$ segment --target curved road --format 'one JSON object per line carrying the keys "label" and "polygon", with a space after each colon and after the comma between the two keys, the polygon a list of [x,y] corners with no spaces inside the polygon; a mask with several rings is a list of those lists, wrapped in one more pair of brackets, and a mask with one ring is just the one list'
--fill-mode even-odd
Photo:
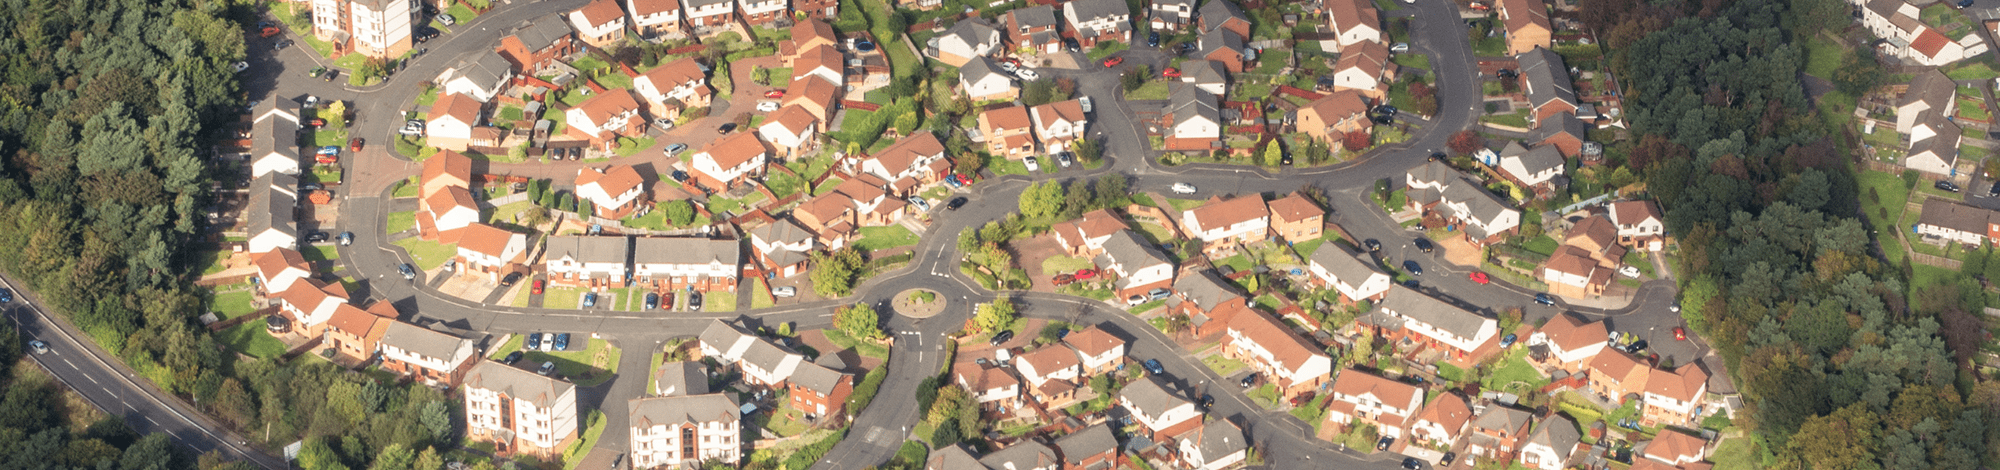
{"label": "curved road", "polygon": [[[1081,179],[1116,173],[1135,178],[1134,191],[1164,192],[1176,181],[1198,186],[1198,196],[1287,192],[1316,185],[1329,195],[1330,217],[1356,237],[1380,239],[1396,258],[1419,260],[1436,274],[1424,280],[1427,293],[1492,310],[1525,306],[1531,318],[1545,318],[1562,310],[1531,304],[1532,292],[1508,286],[1474,284],[1439,257],[1410,250],[1403,241],[1419,235],[1386,218],[1366,197],[1375,180],[1399,175],[1445,145],[1450,133],[1475,125],[1481,107],[1475,63],[1455,7],[1449,1],[1425,0],[1413,4],[1412,47],[1430,56],[1442,110],[1427,120],[1414,120],[1413,140],[1368,153],[1361,159],[1327,167],[1279,172],[1223,165],[1160,166],[1134,113],[1159,102],[1125,102],[1118,88],[1118,74],[1079,56],[1080,70],[1042,69],[1045,75],[1077,79],[1080,93],[1100,104],[1093,125],[1110,164],[1097,170],[995,178],[961,194],[972,200],[959,211],[936,213],[909,266],[862,284],[854,297],[718,315],[683,312],[621,312],[510,307],[454,298],[392,273],[408,256],[388,243],[383,228],[390,184],[418,172],[418,165],[391,152],[395,132],[423,83],[455,63],[494,44],[524,22],[580,7],[585,0],[548,0],[504,5],[431,42],[406,70],[377,86],[360,88],[307,78],[302,71],[326,62],[300,46],[270,54],[269,40],[252,39],[253,73],[247,74],[246,87],[261,99],[299,99],[308,94],[354,102],[353,135],[378,139],[377,144],[342,160],[348,178],[338,229],[356,233],[354,246],[340,247],[340,262],[364,284],[357,294],[391,301],[403,312],[490,334],[590,330],[628,350],[620,369],[637,372],[584,392],[580,405],[622,411],[624,400],[644,395],[648,347],[675,337],[694,336],[712,320],[745,317],[756,323],[793,322],[799,329],[830,327],[833,308],[853,302],[884,302],[897,291],[919,287],[937,290],[950,303],[944,313],[924,320],[890,314],[882,326],[895,338],[887,377],[877,397],[914,396],[918,382],[945,367],[942,339],[972,315],[970,306],[996,296],[959,275],[955,234],[1012,212],[1026,183],[1043,179]],[[1234,386],[1208,387],[1227,382],[1143,321],[1105,303],[1049,293],[1010,292],[1027,316],[1101,325],[1134,339],[1129,355],[1136,360],[1157,359],[1167,368],[1169,382],[1192,396],[1206,391],[1218,397],[1212,413],[1240,422],[1273,468],[1393,468],[1386,455],[1368,459],[1313,438],[1311,427],[1287,414],[1262,410]],[[164,430],[200,452],[220,448],[269,468],[282,468],[283,460],[230,445],[237,440],[209,432],[220,428],[175,399],[122,377],[121,367],[48,325],[40,315],[16,315],[31,336],[55,343],[59,352],[36,358],[97,404],[117,402],[132,410],[123,414],[142,431]],[[849,434],[814,469],[862,468],[889,460],[921,417],[912,400],[879,399],[855,418]],[[1664,312],[1674,293],[1670,280],[1647,283],[1631,306],[1619,310],[1570,309],[1591,317],[1614,317],[1619,330],[1660,332],[1679,318]],[[607,432],[597,446],[624,450],[625,413],[607,412]],[[580,163],[494,165],[474,171],[487,173],[567,171]],[[1159,71],[1172,57],[1144,46],[1123,53],[1128,67],[1144,63]],[[104,377],[114,377],[102,396],[88,390]],[[657,152],[645,152],[622,162],[665,158]],[[1702,354],[1698,346],[1679,362]],[[68,360],[86,353],[88,361]]]}

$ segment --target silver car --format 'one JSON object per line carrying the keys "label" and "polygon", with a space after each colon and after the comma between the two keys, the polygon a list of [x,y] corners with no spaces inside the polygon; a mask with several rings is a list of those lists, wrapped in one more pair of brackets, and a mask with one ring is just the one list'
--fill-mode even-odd
{"label": "silver car", "polygon": [[541,342],[538,349],[542,351],[554,351],[554,342],[555,334],[543,334],[541,340]]}

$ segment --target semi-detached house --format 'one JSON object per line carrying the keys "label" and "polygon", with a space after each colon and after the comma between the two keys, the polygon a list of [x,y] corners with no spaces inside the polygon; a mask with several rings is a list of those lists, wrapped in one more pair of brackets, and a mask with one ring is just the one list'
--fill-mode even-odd
{"label": "semi-detached house", "polygon": [[1406,172],[1406,191],[1411,209],[1421,211],[1428,217],[1435,217],[1446,223],[1456,224],[1458,229],[1465,234],[1466,240],[1475,246],[1483,246],[1498,242],[1518,228],[1520,221],[1520,212],[1444,163],[1432,161],[1418,166]]}
{"label": "semi-detached house", "polygon": [[1003,156],[1011,160],[1021,160],[1037,154],[1037,147],[1032,132],[1033,125],[1028,108],[1020,106],[1009,106],[981,112],[977,119],[988,150],[992,154]]}
{"label": "semi-detached house", "polygon": [[1125,298],[1130,304],[1132,297],[1145,294],[1154,289],[1162,289],[1171,285],[1175,274],[1175,265],[1157,251],[1155,247],[1127,228],[1114,234],[1103,244],[1104,252],[1096,257],[1092,262],[1101,269],[1117,275],[1113,284],[1118,298]]}
{"label": "semi-detached house", "polygon": [[743,132],[726,137],[712,143],[691,157],[691,175],[696,183],[711,190],[722,191],[751,177],[763,174],[768,152],[755,133]]}
{"label": "semi-detached house", "polygon": [[1183,211],[1181,219],[1183,229],[1189,237],[1203,242],[1203,252],[1213,257],[1226,256],[1236,251],[1236,245],[1260,242],[1269,239],[1269,211],[1261,195],[1252,194],[1224,200],[1219,196],[1211,197],[1203,206]]}
{"label": "semi-detached house", "polygon": [[1100,209],[1085,213],[1080,219],[1055,223],[1051,230],[1057,241],[1070,256],[1094,256],[1103,252],[1103,244],[1118,232],[1130,228],[1118,216],[1114,215],[1107,209]]}
{"label": "semi-detached house", "polygon": [[1441,347],[1458,360],[1477,360],[1476,354],[1490,353],[1495,350],[1498,329],[1496,321],[1462,309],[1401,285],[1393,285],[1375,310],[1362,318],[1363,323],[1371,324],[1390,336],[1408,336],[1422,343]]}
{"label": "semi-detached house", "polygon": [[785,0],[736,0],[737,9],[745,22],[754,26],[772,23],[786,17],[786,11],[789,3]]}
{"label": "semi-detached house", "polygon": [[1048,153],[1070,151],[1071,142],[1084,136],[1088,120],[1079,100],[1072,99],[1035,106],[1029,109],[1035,135]]}
{"label": "semi-detached house", "polygon": [[681,0],[683,12],[687,19],[687,24],[692,27],[698,32],[727,27],[728,23],[735,21],[736,7],[734,0]]}
{"label": "semi-detached house", "polygon": [[1051,5],[1038,5],[1032,7],[1016,9],[1003,14],[1000,22],[1006,27],[1009,46],[1016,50],[1029,50],[1044,53],[1058,53],[1061,46],[1060,21],[1057,17],[1055,7]]}
{"label": "semi-detached house", "polygon": [[1272,234],[1288,242],[1295,243],[1318,239],[1322,236],[1325,226],[1325,210],[1316,202],[1301,194],[1295,193],[1289,196],[1267,202],[1267,207],[1270,213],[1270,223]]}
{"label": "semi-detached house", "polygon": [[623,286],[628,280],[627,266],[629,247],[628,238],[622,237],[557,236],[549,236],[543,256],[546,261],[545,270],[550,284],[595,287]]}
{"label": "semi-detached house", "polygon": [[584,41],[594,47],[603,48],[617,43],[625,39],[626,17],[617,0],[594,0],[581,8],[568,14],[569,21]]}
{"label": "semi-detached house", "polygon": [[372,358],[379,348],[382,337],[391,323],[396,323],[393,319],[375,315],[349,304],[340,304],[325,325],[320,337],[321,343],[337,354],[351,361],[364,362]]}
{"label": "semi-detached house", "polygon": [[1119,454],[1119,442],[1107,423],[1099,423],[1056,439],[1054,444],[1063,458],[1063,466],[1064,470],[1079,469],[1110,469],[1116,467]]}
{"label": "semi-detached house", "polygon": [[820,122],[804,107],[797,105],[789,105],[768,116],[766,122],[757,128],[757,135],[765,142],[770,144],[776,158],[785,158],[810,153],[819,147],[818,131]]}
{"label": "semi-detached house", "polygon": [[449,387],[456,387],[480,356],[472,340],[407,323],[391,321],[381,339],[382,367],[405,377],[410,377],[433,386],[441,385]]}
{"label": "semi-detached house", "polygon": [[1417,413],[1415,422],[1410,426],[1410,436],[1416,442],[1427,446],[1438,445],[1449,447],[1454,446],[1465,433],[1473,415],[1468,400],[1454,392],[1445,392],[1432,399],[1424,408]]}
{"label": "semi-detached house", "polygon": [[601,151],[612,152],[618,147],[618,139],[622,137],[644,137],[646,126],[645,120],[640,114],[640,107],[626,89],[601,91],[566,112],[567,128],[572,136],[586,139]]}
{"label": "semi-detached house", "polygon": [[301,125],[295,109],[277,107],[278,100],[266,100],[257,107],[251,131],[251,153],[246,157],[251,163],[251,178],[257,178],[270,173],[297,175],[302,170],[299,146]]}
{"label": "semi-detached house", "polygon": [[501,39],[501,44],[497,49],[514,64],[514,70],[520,73],[532,75],[583,49],[576,43],[573,32],[565,20],[558,16],[553,15],[534,20],[528,25]]}
{"label": "semi-detached house", "polygon": [[791,408],[803,411],[809,415],[809,419],[843,413],[847,401],[853,392],[854,380],[852,375],[839,372],[811,362],[801,362],[787,381],[788,401]]}
{"label": "semi-detached house", "polygon": [[1195,337],[1204,340],[1217,337],[1226,331],[1231,319],[1248,310],[1248,299],[1235,288],[1233,283],[1226,281],[1212,269],[1204,269],[1177,277],[1172,288],[1177,297],[1168,299],[1168,308],[1172,314],[1188,316],[1191,331]]}
{"label": "semi-detached house", "polygon": [[1467,439],[1466,454],[1481,457],[1495,461],[1509,461],[1520,450],[1528,434],[1533,421],[1531,412],[1496,404],[1489,404],[1473,419]]}
{"label": "semi-detached house", "polygon": [[1291,331],[1285,324],[1261,311],[1250,310],[1233,316],[1227,323],[1227,339],[1224,344],[1223,355],[1243,362],[1264,376],[1267,381],[1276,385],[1281,397],[1290,398],[1314,392],[1333,372],[1332,358]]}
{"label": "semi-detached house", "polygon": [[634,239],[633,266],[635,282],[664,290],[686,290],[735,292],[742,268],[741,245],[738,240],[714,240],[703,238],[642,237]]}
{"label": "semi-detached house", "polygon": [[1344,57],[1349,47],[1363,43],[1382,43],[1386,34],[1379,17],[1379,13],[1372,2],[1365,0],[1327,0],[1323,3],[1329,14],[1329,24]]}
{"label": "semi-detached house", "polygon": [[447,93],[435,101],[427,114],[425,127],[426,145],[446,150],[463,151],[473,142],[473,129],[482,123],[483,103],[467,95]]}
{"label": "semi-detached house", "polygon": [[1379,301],[1387,294],[1392,283],[1391,277],[1375,268],[1370,262],[1364,261],[1341,246],[1323,246],[1310,256],[1308,266],[1315,284],[1332,287],[1340,293],[1340,300],[1346,304],[1364,300]]}
{"label": "semi-detached house", "polygon": [[1125,2],[1117,0],[1072,0],[1063,4],[1063,12],[1070,31],[1082,47],[1093,48],[1099,41],[1115,41],[1130,44],[1132,34],[1131,13]]}
{"label": "semi-detached house", "polygon": [[1022,381],[1003,368],[974,362],[960,362],[952,366],[953,382],[964,388],[970,393],[977,403],[987,410],[1005,412],[1021,404],[1022,388]]}
{"label": "semi-detached house", "polygon": [[482,358],[464,376],[463,384],[468,438],[474,442],[492,442],[497,453],[531,455],[546,459],[559,456],[577,439],[579,424],[575,385],[571,383]]}
{"label": "semi-detached house", "polygon": [[289,248],[277,248],[268,252],[251,254],[252,263],[257,269],[256,285],[263,291],[263,295],[270,296],[278,295],[288,290],[295,282],[312,277],[310,266],[299,252]]}
{"label": "semi-detached house", "polygon": [[1164,140],[1164,149],[1171,151],[1196,151],[1207,152],[1220,146],[1221,116],[1216,94],[1195,85],[1186,83],[1172,83],[1168,106],[1163,116],[1167,134]]}
{"label": "semi-detached house", "polygon": [[713,322],[698,336],[700,348],[705,356],[713,357],[725,365],[732,365],[742,372],[745,383],[767,388],[781,388],[802,363],[804,356],[755,335],[735,324],[717,320]]}
{"label": "semi-detached house", "polygon": [[1195,6],[1198,2],[1194,0],[1151,0],[1148,7],[1149,19],[1149,25],[1153,30],[1165,32],[1176,32],[1185,30],[1189,28],[1194,17]]}
{"label": "semi-detached house", "polygon": [[1424,391],[1418,387],[1350,368],[1341,370],[1333,382],[1326,418],[1329,423],[1350,425],[1358,421],[1376,426],[1378,434],[1388,437],[1401,438],[1424,401]]}
{"label": "semi-detached house", "polygon": [[626,7],[632,26],[642,38],[651,39],[663,37],[675,37],[684,35],[683,17],[679,0],[626,0]]}
{"label": "semi-detached house", "polygon": [[616,165],[602,170],[586,167],[579,170],[575,181],[577,197],[588,202],[594,209],[593,214],[601,218],[619,219],[630,215],[643,204],[644,186],[644,178],[631,165]]}
{"label": "semi-detached house", "polygon": [[525,235],[482,223],[473,223],[462,229],[454,258],[459,263],[458,274],[468,276],[485,276],[489,282],[498,282],[503,276],[520,271],[528,248]]}
{"label": "semi-detached house", "polygon": [[244,212],[247,219],[247,248],[250,253],[267,253],[279,248],[297,248],[299,235],[297,220],[298,195],[295,189],[298,183],[297,177],[287,174],[274,172],[255,178],[247,189],[249,200]]}
{"label": "semi-detached house", "polygon": [[1247,459],[1249,444],[1248,440],[1241,429],[1227,419],[1212,419],[1201,427],[1181,437],[1179,444],[1179,456],[1184,464],[1195,470],[1220,470],[1240,464]]}
{"label": "semi-detached house", "polygon": [[1927,198],[1923,205],[1915,229],[1917,233],[1926,237],[1938,237],[1948,241],[1972,246],[1976,246],[2000,236],[2000,212],[1971,206],[1941,198]]}
{"label": "semi-detached house", "polygon": [[1093,326],[1079,331],[1075,331],[1063,338],[1063,342],[1076,351],[1079,357],[1082,373],[1091,376],[1112,372],[1122,368],[1126,349],[1126,341],[1111,334],[1104,329]]}
{"label": "semi-detached house", "polygon": [[1200,32],[1205,32],[1220,29],[1226,29],[1234,32],[1241,37],[1251,37],[1251,24],[1247,15],[1234,1],[1207,1],[1198,10],[1196,22]]}
{"label": "semi-detached house", "polygon": [[300,282],[295,282],[279,296],[280,312],[287,322],[287,333],[309,338],[318,338],[324,331],[326,326],[338,309],[348,305],[348,294],[340,284],[330,284],[314,279],[308,278]]}

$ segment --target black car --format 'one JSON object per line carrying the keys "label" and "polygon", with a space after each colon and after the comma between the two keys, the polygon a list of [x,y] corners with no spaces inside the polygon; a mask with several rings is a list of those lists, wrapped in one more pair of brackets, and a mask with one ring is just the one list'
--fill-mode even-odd
{"label": "black car", "polygon": [[1257,375],[1256,373],[1252,373],[1246,376],[1238,382],[1242,388],[1248,388],[1254,385],[1256,381]]}
{"label": "black car", "polygon": [[669,176],[677,182],[686,183],[689,177],[689,176],[685,171],[679,170],[674,170]]}
{"label": "black car", "polygon": [[1178,53],[1184,55],[1193,52],[1195,49],[1195,44],[1190,42],[1184,42],[1177,47]]}
{"label": "black car", "polygon": [[416,271],[409,263],[403,263],[398,266],[399,273],[407,280],[414,280],[416,276]]}
{"label": "black car", "polygon": [[312,243],[324,242],[330,239],[330,235],[328,232],[320,231],[309,232],[305,240]]}
{"label": "black car", "polygon": [[1958,8],[1968,8],[1973,5],[1975,0],[1962,0],[1957,3]]}
{"label": "black car", "polygon": [[326,74],[322,76],[323,80],[328,82],[332,82],[339,75],[339,71],[334,69],[329,69]]}
{"label": "black car", "polygon": [[10,303],[13,299],[13,295],[11,290],[5,289],[0,289],[0,303]]}
{"label": "black car", "polygon": [[1379,252],[1381,248],[1380,242],[1374,239],[1367,239],[1363,241],[1363,245],[1369,252]]}
{"label": "black car", "polygon": [[570,335],[569,333],[560,333],[555,335],[554,344],[554,350],[559,351],[566,350],[569,341]]}
{"label": "black car", "polygon": [[1504,79],[1513,79],[1517,77],[1517,72],[1511,69],[1501,69],[1496,71],[1495,75],[1499,78]]}
{"label": "black car", "polygon": [[660,304],[660,298],[658,293],[646,293],[644,307],[647,310],[657,309]]}
{"label": "black car", "polygon": [[511,273],[501,279],[500,285],[507,287],[511,287],[522,278],[522,274],[517,272],[518,273]]}
{"label": "black car", "polygon": [[1010,330],[1006,331],[1002,331],[991,338],[989,342],[990,345],[997,346],[1006,342],[1014,338],[1014,333]]}
{"label": "black car", "polygon": [[1425,253],[1430,253],[1434,251],[1434,246],[1432,242],[1423,238],[1418,238],[1413,240],[1413,244],[1421,251]]}
{"label": "black car", "polygon": [[1288,154],[1282,154],[1280,164],[1282,166],[1291,166],[1294,162],[1292,155]]}
{"label": "black car", "polygon": [[1443,161],[1447,156],[1447,154],[1440,152],[1434,152],[1428,157],[1430,161]]}
{"label": "black car", "polygon": [[288,40],[281,40],[274,43],[273,50],[282,50],[292,45],[294,41]]}
{"label": "black car", "polygon": [[699,292],[691,292],[688,297],[688,311],[699,311],[701,310],[703,295]]}
{"label": "black car", "polygon": [[1989,186],[1988,197],[2000,197],[2000,182],[1995,182],[1995,184]]}
{"label": "black car", "polygon": [[945,206],[948,210],[957,210],[968,202],[967,198],[963,197],[955,197],[947,202]]}
{"label": "black car", "polygon": [[348,231],[341,234],[337,237],[338,243],[342,246],[350,246],[353,244],[354,236],[352,232]]}
{"label": "black car", "polygon": [[1401,463],[1401,468],[1414,470],[1422,468],[1422,462],[1413,457],[1406,457]]}
{"label": "black car", "polygon": [[1637,340],[1628,347],[1628,352],[1636,353],[1636,352],[1645,350],[1649,347],[1649,343],[1645,340]]}
{"label": "black car", "polygon": [[510,353],[501,360],[502,364],[514,364],[524,357],[524,353],[521,351],[515,351]]}
{"label": "black car", "polygon": [[1392,437],[1383,437],[1378,440],[1376,447],[1377,451],[1383,451],[1389,448],[1393,443],[1395,439]]}
{"label": "black car", "polygon": [[1200,407],[1205,410],[1211,408],[1215,401],[1214,397],[1209,394],[1203,394],[1200,398],[1199,403]]}
{"label": "black car", "polygon": [[1374,110],[1377,114],[1392,116],[1396,115],[1399,111],[1399,109],[1392,105],[1385,105],[1378,105]]}
{"label": "black car", "polygon": [[1552,297],[1545,293],[1537,293],[1535,299],[1535,301],[1539,304],[1547,306],[1553,306],[1555,303]]}
{"label": "black car", "polygon": [[1080,44],[1074,39],[1065,38],[1063,42],[1065,49],[1070,52],[1081,52]]}
{"label": "black car", "polygon": [[737,127],[735,123],[723,123],[718,129],[718,134],[727,134],[733,131]]}
{"label": "black car", "polygon": [[1438,463],[1438,465],[1443,466],[1449,466],[1455,461],[1456,455],[1454,452],[1447,452],[1443,454]]}
{"label": "black car", "polygon": [[1406,287],[1412,289],[1417,289],[1421,287],[1421,284],[1415,279],[1409,279],[1401,283]]}
{"label": "black car", "polygon": [[1421,276],[1423,271],[1420,265],[1415,260],[1405,260],[1402,265],[1406,271],[1408,271],[1411,276]]}
{"label": "black car", "polygon": [[422,27],[416,31],[415,38],[420,42],[427,41],[435,38],[439,35],[439,31],[431,27]]}
{"label": "black car", "polygon": [[1151,374],[1158,375],[1166,374],[1162,364],[1156,359],[1148,359],[1142,363],[1145,370]]}
{"label": "black car", "polygon": [[1158,47],[1160,44],[1160,36],[1158,32],[1149,32],[1148,40],[1147,42],[1150,47]]}
{"label": "black car", "polygon": [[1961,189],[1957,185],[1948,181],[1941,180],[1934,183],[1934,187],[1937,189],[1950,192],[1957,192]]}

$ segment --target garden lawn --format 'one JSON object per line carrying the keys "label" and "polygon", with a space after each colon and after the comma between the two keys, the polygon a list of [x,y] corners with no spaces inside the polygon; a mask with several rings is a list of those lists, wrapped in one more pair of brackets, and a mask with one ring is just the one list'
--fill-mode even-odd
{"label": "garden lawn", "polygon": [[738,297],[736,292],[719,291],[703,294],[703,301],[702,310],[708,312],[733,312],[737,310]]}
{"label": "garden lawn", "polygon": [[1946,72],[1947,76],[1955,80],[1989,80],[2000,77],[2000,73],[1992,69],[1987,63],[1967,61]]}
{"label": "garden lawn", "polygon": [[[573,349],[579,342],[587,341],[587,349],[568,351],[527,351],[521,363],[532,369],[544,362],[555,362],[558,375],[571,380],[579,387],[591,387],[611,379],[617,372],[620,349],[612,346],[603,339],[589,337],[588,333],[571,332],[570,345]],[[517,335],[490,357],[503,357],[507,354],[520,349],[520,342],[526,335]]]}
{"label": "garden lawn", "polygon": [[1042,273],[1052,276],[1056,274],[1071,273],[1084,269],[1090,269],[1095,267],[1094,261],[1086,258],[1071,256],[1052,256],[1044,260],[1041,266]]}
{"label": "garden lawn", "polygon": [[879,227],[866,227],[859,229],[862,237],[855,245],[860,249],[872,251],[915,245],[918,241],[916,236],[906,228],[899,224]]}
{"label": "garden lawn", "polygon": [[463,4],[455,4],[444,12],[448,14],[454,18],[457,25],[464,25],[476,18],[477,14]]}
{"label": "garden lawn", "polygon": [[277,357],[285,353],[285,346],[282,342],[265,332],[265,325],[260,321],[249,321],[219,332],[218,340],[233,350],[254,357],[267,359]]}
{"label": "garden lawn", "polygon": [[1560,245],[1556,240],[1546,235],[1542,235],[1530,240],[1523,244],[1523,248],[1529,251],[1547,256],[1552,254]]}
{"label": "garden lawn", "polygon": [[579,307],[583,290],[575,287],[569,287],[547,286],[544,291],[543,308],[572,309]]}
{"label": "garden lawn", "polygon": [[1714,465],[1713,470],[1753,470],[1761,468],[1757,455],[1757,443],[1751,438],[1747,436],[1726,439],[1719,445],[1709,459]]}
{"label": "garden lawn", "polygon": [[1425,54],[1411,53],[1404,53],[1393,58],[1392,61],[1399,65],[1407,67],[1429,70],[1430,66],[1430,59]]}
{"label": "garden lawn", "polygon": [[753,278],[752,285],[752,296],[751,309],[758,309],[770,307],[775,304],[775,300],[769,290],[765,288],[765,281],[761,278]]}
{"label": "garden lawn", "polygon": [[415,228],[414,211],[406,211],[404,212],[393,212],[387,215],[386,229],[388,233],[392,234],[403,232]]}
{"label": "garden lawn", "polygon": [[1248,366],[1239,361],[1219,355],[1211,355],[1203,358],[1202,363],[1223,377],[1228,377]]}
{"label": "garden lawn", "polygon": [[334,67],[351,70],[355,70],[362,66],[368,57],[358,52],[346,54],[333,62]]}
{"label": "garden lawn", "polygon": [[252,302],[254,298],[253,289],[244,288],[214,295],[211,306],[211,310],[217,313],[221,320],[236,318],[255,311]]}
{"label": "garden lawn", "polygon": [[306,249],[300,250],[301,254],[306,261],[325,261],[334,260],[339,258],[338,252],[336,247],[332,245],[314,245]]}
{"label": "garden lawn", "polygon": [[1518,352],[1510,355],[1494,373],[1485,380],[1483,389],[1502,391],[1519,394],[1546,385],[1548,381],[1541,376]]}
{"label": "garden lawn", "polygon": [[425,271],[433,270],[443,265],[445,261],[449,259],[456,254],[456,245],[447,245],[431,241],[427,241],[413,237],[394,242],[398,246],[403,247],[416,262],[418,269]]}
{"label": "garden lawn", "polygon": [[1148,81],[1146,84],[1135,90],[1125,93],[1125,100],[1164,100],[1169,98],[1170,92],[1169,85],[1164,81]]}

